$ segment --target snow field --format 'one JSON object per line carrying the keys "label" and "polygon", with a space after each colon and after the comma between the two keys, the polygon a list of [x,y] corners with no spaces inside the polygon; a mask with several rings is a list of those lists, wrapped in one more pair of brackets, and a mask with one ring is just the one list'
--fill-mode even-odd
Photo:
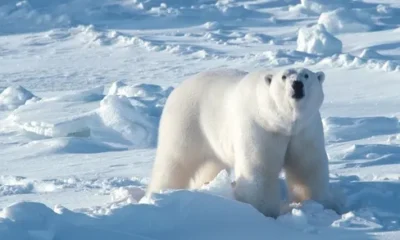
{"label": "snow field", "polygon": [[[218,0],[137,0],[133,1],[81,0],[8,0],[0,2],[0,238],[13,240],[88,239],[229,239],[264,239],[268,237],[283,239],[398,239],[400,226],[399,193],[399,152],[400,143],[398,97],[400,62],[400,4],[394,0],[357,0],[353,1],[305,0]],[[326,73],[325,89],[326,97],[322,110],[326,142],[330,163],[332,188],[338,201],[342,202],[344,211],[338,214],[312,201],[300,203],[282,202],[281,215],[278,219],[266,218],[249,206],[233,200],[231,186],[232,177],[223,171],[209,184],[196,191],[170,191],[143,198],[155,153],[158,123],[166,99],[175,86],[188,76],[202,70],[218,67],[229,67],[250,70],[261,68],[283,68],[303,65]],[[280,182],[285,191],[284,173]]]}
{"label": "snow field", "polygon": [[[126,151],[126,147],[152,146],[143,135],[143,131],[155,133],[156,123],[153,127],[147,119],[151,116],[155,119],[160,116],[165,98],[172,88],[164,89],[155,85],[140,85],[130,86],[121,82],[114,82],[110,87],[107,94],[103,94],[105,88],[101,87],[55,97],[43,98],[39,101],[21,106],[10,113],[14,120],[11,125],[20,124],[14,119],[21,119],[26,110],[30,113],[23,119],[37,118],[43,121],[61,120],[65,126],[73,126],[77,118],[75,114],[91,120],[82,121],[78,126],[83,126],[83,122],[89,123],[85,127],[91,130],[86,135],[72,127],[66,127],[62,135],[46,136],[52,138],[31,141],[21,148],[10,148],[4,152],[8,155],[16,155],[17,151],[28,152],[32,155],[44,156],[50,154],[73,153],[77,154],[119,151]],[[98,236],[98,230],[86,232],[87,224],[98,226],[99,222],[89,216],[94,215],[112,219],[101,225],[108,237],[114,236],[107,231],[115,231],[115,222],[126,221],[137,221],[134,215],[127,215],[121,220],[112,210],[127,211],[131,208],[148,213],[147,208],[157,205],[157,197],[166,197],[166,202],[174,202],[179,198],[176,208],[180,208],[184,198],[191,199],[187,208],[191,209],[193,199],[204,199],[217,209],[233,199],[230,186],[232,178],[225,172],[221,172],[216,179],[199,191],[181,191],[158,195],[153,199],[142,199],[146,182],[134,179],[96,180],[90,181],[73,178],[40,181],[3,175],[1,187],[1,195],[45,194],[65,191],[67,189],[94,189],[109,197],[109,206],[82,209],[78,211],[87,214],[87,223],[76,224],[77,220],[73,217],[64,219],[63,214],[37,203],[20,203],[3,209],[3,218],[13,220],[15,225],[8,226],[7,231],[3,231],[3,236],[11,236],[15,239],[23,239],[27,236],[32,236],[32,230],[37,231],[40,236],[69,238],[69,224],[78,229],[73,237],[80,239],[89,236]],[[294,231],[285,233],[289,237],[301,233],[306,238],[327,234],[337,228],[342,236],[364,238],[362,230],[384,230],[390,225],[394,230],[398,227],[383,216],[374,216],[380,211],[363,209],[364,191],[371,191],[376,197],[378,202],[383,201],[378,189],[372,186],[354,190],[351,178],[333,176],[333,187],[344,188],[345,192],[353,188],[352,192],[342,199],[346,212],[341,216],[313,202],[282,206],[282,216],[278,218],[276,224]],[[399,124],[397,117],[361,117],[357,118],[343,117],[328,117],[323,119],[328,147],[336,143],[346,143],[377,136],[390,136],[391,141],[383,144],[353,144],[331,157],[348,168],[356,166],[361,168],[385,164],[395,164],[398,153],[396,140]],[[124,236],[152,237],[165,236],[175,237],[195,233],[195,229],[189,232],[182,223],[182,216],[178,216],[170,222],[170,226],[157,233],[150,233],[146,230],[133,232],[123,227],[117,230]],[[46,109],[57,110],[61,101],[70,103],[69,107],[63,107],[73,119],[63,118],[57,112],[58,118],[53,119],[48,115],[41,114],[40,104],[47,103]],[[42,212],[41,216],[47,216],[42,221],[52,221],[56,218],[61,220],[58,226],[35,226],[36,220],[29,220],[29,211]],[[203,216],[206,208],[194,205],[192,209],[198,209],[189,217],[185,215],[185,221],[194,222],[208,222],[210,215]],[[255,231],[262,237],[266,232],[264,220],[255,223],[254,227],[236,233],[238,238]],[[251,214],[246,210],[241,210],[241,202],[229,208],[236,214]],[[243,218],[258,219],[259,213],[253,211],[252,215],[243,215]],[[347,232],[339,229],[351,228],[356,225],[360,232]],[[25,217],[17,218],[13,215],[13,211],[22,212]],[[224,197],[218,201],[210,199],[209,194]],[[175,208],[168,203],[166,209],[172,214]],[[390,187],[387,191],[393,197],[398,198]],[[78,101],[85,108],[74,109]],[[219,237],[233,237],[222,232]],[[243,221],[229,226],[244,225]],[[124,148],[110,147],[112,145],[126,146]],[[103,124],[93,123],[100,118]],[[44,131],[35,131],[34,134],[39,135]],[[25,228],[18,227],[21,223]],[[151,211],[159,212],[159,209]],[[389,225],[383,225],[382,221]],[[177,227],[182,230],[176,231]]]}

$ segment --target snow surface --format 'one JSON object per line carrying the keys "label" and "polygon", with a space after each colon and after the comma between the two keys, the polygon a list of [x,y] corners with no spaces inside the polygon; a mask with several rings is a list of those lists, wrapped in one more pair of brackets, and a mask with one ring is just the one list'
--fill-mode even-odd
{"label": "snow surface", "polygon": [[[399,124],[400,22],[400,3],[396,0],[217,0],[52,0],[6,0],[0,2],[0,239],[12,240],[89,239],[260,239],[400,239],[400,128]],[[185,78],[199,71],[217,67],[231,67],[249,71],[262,68],[283,68],[302,65],[326,73],[324,104],[321,109],[331,173],[331,187],[337,200],[343,204],[343,213],[336,213],[312,201],[297,203],[286,202],[284,175],[282,175],[282,197],[281,216],[276,219],[266,218],[249,205],[235,201],[232,196],[231,176],[223,170],[212,182],[198,190],[167,191],[147,198],[143,197],[148,182],[157,143],[157,128],[164,104],[171,91]]]}

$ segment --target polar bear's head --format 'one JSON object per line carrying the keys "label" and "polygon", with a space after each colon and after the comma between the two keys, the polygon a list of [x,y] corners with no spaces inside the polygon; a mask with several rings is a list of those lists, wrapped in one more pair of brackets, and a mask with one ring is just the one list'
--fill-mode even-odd
{"label": "polar bear's head", "polygon": [[264,77],[264,83],[268,90],[268,100],[266,100],[269,109],[273,108],[277,115],[281,119],[276,119],[276,120],[285,122],[285,120],[297,120],[304,119],[304,120],[318,112],[324,100],[323,83],[325,79],[325,74],[322,72],[314,72],[306,68],[288,68],[272,74],[266,74]]}
{"label": "polar bear's head", "polygon": [[280,102],[286,101],[293,102],[294,105],[306,104],[315,103],[322,104],[324,96],[323,91],[322,84],[325,79],[325,74],[322,72],[313,72],[306,68],[290,68],[278,72],[275,74],[269,74],[265,76],[265,80],[269,86],[271,96],[277,101]]}

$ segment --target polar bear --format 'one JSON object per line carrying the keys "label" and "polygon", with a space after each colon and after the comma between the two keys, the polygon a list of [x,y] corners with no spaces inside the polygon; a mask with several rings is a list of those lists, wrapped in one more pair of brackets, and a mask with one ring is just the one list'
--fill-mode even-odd
{"label": "polar bear", "polygon": [[252,72],[246,72],[233,69],[217,69],[196,74],[185,81],[172,92],[166,102],[160,121],[157,151],[147,195],[162,190],[196,188],[213,179],[223,169],[232,170],[235,176],[234,195],[236,200],[250,204],[266,216],[277,217],[280,212],[280,193],[279,178],[280,170],[284,170],[289,191],[289,195],[293,201],[299,202],[310,199],[319,202],[327,208],[333,207],[330,200],[328,160],[325,148],[323,128],[319,110],[324,100],[323,83],[326,75],[322,72],[313,72],[306,68],[289,68],[274,72],[264,70]]}

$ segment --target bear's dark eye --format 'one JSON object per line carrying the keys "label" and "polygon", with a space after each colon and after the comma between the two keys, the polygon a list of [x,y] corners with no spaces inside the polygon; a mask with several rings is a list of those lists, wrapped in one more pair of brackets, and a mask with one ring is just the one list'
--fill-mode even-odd
{"label": "bear's dark eye", "polygon": [[306,74],[304,75],[305,79],[308,79],[309,75],[308,77],[308,74]]}
{"label": "bear's dark eye", "polygon": [[282,80],[286,80],[286,76],[284,74],[282,77]]}
{"label": "bear's dark eye", "polygon": [[272,81],[272,77],[274,77],[270,74],[269,74],[265,76],[265,79],[269,85]]}

